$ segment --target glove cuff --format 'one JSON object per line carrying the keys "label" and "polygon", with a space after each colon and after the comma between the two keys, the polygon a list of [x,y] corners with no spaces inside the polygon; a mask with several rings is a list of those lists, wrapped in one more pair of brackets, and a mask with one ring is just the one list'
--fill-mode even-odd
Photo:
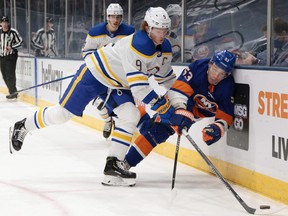
{"label": "glove cuff", "polygon": [[225,120],[221,119],[218,119],[214,122],[216,123],[220,123],[222,126],[224,130],[224,132],[228,131],[229,127],[229,126]]}
{"label": "glove cuff", "polygon": [[218,122],[213,123],[217,126],[219,126],[217,127],[221,130],[220,131],[221,136],[222,138],[225,132],[224,128],[222,124]]}
{"label": "glove cuff", "polygon": [[195,122],[193,113],[184,109],[179,109],[175,111],[175,114],[178,114],[186,117],[190,119],[193,123],[194,120]]}

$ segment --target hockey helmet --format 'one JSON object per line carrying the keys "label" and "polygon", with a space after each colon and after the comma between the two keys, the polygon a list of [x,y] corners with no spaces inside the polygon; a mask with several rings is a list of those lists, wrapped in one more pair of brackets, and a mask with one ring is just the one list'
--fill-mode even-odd
{"label": "hockey helmet", "polygon": [[174,15],[181,16],[182,14],[182,9],[180,5],[176,4],[169,4],[166,8],[166,12],[168,13],[169,17],[174,16]]}
{"label": "hockey helmet", "polygon": [[236,60],[236,55],[227,50],[221,50],[223,51],[216,52],[213,57],[212,56],[211,62],[216,64],[219,68],[223,69],[226,73],[230,74],[232,71],[234,67]]}
{"label": "hockey helmet", "polygon": [[169,29],[171,24],[171,20],[168,15],[166,11],[161,7],[150,7],[146,12],[144,19],[147,23],[150,28],[154,27],[157,28],[167,28]]}
{"label": "hockey helmet", "polygon": [[47,24],[48,22],[53,23],[53,18],[51,17],[47,17],[46,20]]}
{"label": "hockey helmet", "polygon": [[107,14],[107,19],[109,15],[119,15],[123,16],[123,10],[121,6],[117,3],[111,3],[107,8],[106,12]]}
{"label": "hockey helmet", "polygon": [[9,18],[7,16],[3,16],[1,19],[1,22],[9,22]]}

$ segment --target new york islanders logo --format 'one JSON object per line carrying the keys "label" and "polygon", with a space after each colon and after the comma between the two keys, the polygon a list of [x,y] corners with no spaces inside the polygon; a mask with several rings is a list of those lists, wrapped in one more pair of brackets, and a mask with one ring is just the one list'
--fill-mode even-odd
{"label": "new york islanders logo", "polygon": [[205,43],[204,45],[202,45],[193,49],[192,51],[193,59],[196,60],[200,59],[207,58],[210,52],[209,45],[208,47]]}
{"label": "new york islanders logo", "polygon": [[218,109],[218,105],[216,103],[209,100],[203,95],[200,94],[196,94],[193,99],[197,108],[209,111],[210,112],[215,114]]}

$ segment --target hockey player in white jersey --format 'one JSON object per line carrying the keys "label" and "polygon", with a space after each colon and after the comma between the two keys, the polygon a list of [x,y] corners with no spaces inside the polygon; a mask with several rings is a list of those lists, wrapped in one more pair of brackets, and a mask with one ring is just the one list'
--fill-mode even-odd
{"label": "hockey player in white jersey", "polygon": [[[132,137],[140,117],[140,113],[135,105],[134,98],[140,99],[143,103],[151,105],[151,109],[160,114],[170,111],[169,101],[164,97],[160,97],[149,84],[148,78],[153,75],[158,83],[168,90],[176,79],[171,66],[172,52],[170,43],[165,37],[169,31],[170,23],[170,19],[164,9],[160,7],[152,7],[147,10],[140,30],[129,36],[123,38],[114,44],[110,44],[97,50],[85,58],[85,63],[81,65],[65,92],[58,105],[42,108],[29,117],[17,122],[10,129],[10,151],[20,150],[23,144],[24,139],[27,133],[35,129],[40,129],[51,125],[63,123],[67,121],[73,116],[82,116],[84,110],[87,104],[96,97],[100,96],[102,100],[107,101],[106,106],[109,113],[114,112],[118,117],[112,137],[112,142],[109,151],[104,170],[105,177],[102,183],[105,185],[134,185],[136,180],[136,173],[129,171],[124,160],[125,155],[131,143]],[[108,87],[113,90],[107,95]]]}
{"label": "hockey player in white jersey", "polygon": [[98,49],[110,43],[114,43],[120,39],[135,32],[135,28],[122,22],[123,20],[123,10],[121,6],[117,3],[110,3],[106,10],[106,21],[96,25],[90,29],[88,33],[84,44],[82,48],[82,57],[84,58],[95,51],[95,49]]}
{"label": "hockey player in white jersey", "polygon": [[[182,27],[181,23],[182,19],[182,7],[178,4],[169,4],[166,8],[166,12],[167,12],[171,20],[171,26],[169,34],[167,38],[170,42],[172,47],[172,62],[179,62],[181,61],[182,37]],[[194,43],[194,40],[192,36],[192,31],[188,27],[184,36],[185,43],[183,59],[185,63],[187,59],[191,59],[190,52],[190,51],[193,47]]]}
{"label": "hockey player in white jersey", "polygon": [[[88,33],[84,44],[82,50],[82,57],[84,58],[88,55],[92,53],[96,50],[110,43],[114,43],[120,39],[135,32],[135,28],[122,22],[123,18],[123,10],[121,6],[117,3],[110,3],[106,10],[107,21],[96,25],[90,29]],[[103,120],[105,124],[103,130],[103,135],[105,138],[109,138],[111,134],[114,122],[112,116],[109,116],[107,108],[106,108],[103,100],[99,96],[93,101],[93,105],[95,105],[99,111],[99,113]]]}
{"label": "hockey player in white jersey", "polygon": [[166,12],[167,12],[171,20],[171,26],[170,31],[168,37],[167,37],[171,44],[172,48],[172,53],[173,59],[172,57],[172,62],[179,62],[181,59],[181,42],[182,38],[181,31],[181,23],[182,9],[180,5],[176,4],[169,4],[166,8]]}

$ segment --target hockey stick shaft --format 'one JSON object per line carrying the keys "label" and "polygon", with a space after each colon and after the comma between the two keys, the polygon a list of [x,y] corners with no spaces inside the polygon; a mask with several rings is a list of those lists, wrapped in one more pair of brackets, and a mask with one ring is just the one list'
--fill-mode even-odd
{"label": "hockey stick shaft", "polygon": [[224,184],[229,191],[232,192],[232,193],[237,200],[248,213],[253,214],[255,213],[256,209],[249,207],[242,199],[238,194],[226,180],[217,169],[209,159],[203,152],[191,137],[186,130],[183,129],[182,132],[183,134],[193,146],[196,150],[201,156],[205,161],[210,168],[214,173]]}
{"label": "hockey stick shaft", "polygon": [[172,182],[171,190],[173,190],[175,185],[176,173],[177,168],[178,156],[180,144],[180,137],[182,136],[178,135],[177,140],[176,148],[175,152],[174,163],[173,169]]}
{"label": "hockey stick shaft", "polygon": [[64,77],[54,80],[53,80],[43,83],[33,86],[19,90],[11,94],[10,95],[10,96],[15,95],[21,92],[29,90],[35,88],[46,85],[52,83],[64,80],[70,78],[71,78],[75,75],[71,75]]}

